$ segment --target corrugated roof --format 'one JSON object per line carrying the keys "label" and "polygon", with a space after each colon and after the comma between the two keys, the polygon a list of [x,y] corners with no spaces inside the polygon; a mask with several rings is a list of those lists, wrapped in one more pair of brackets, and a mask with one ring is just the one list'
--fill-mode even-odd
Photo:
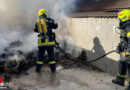
{"label": "corrugated roof", "polygon": [[106,18],[113,17],[111,18],[115,17],[115,18],[117,17],[117,13],[121,10],[126,9],[130,9],[130,0],[80,0],[78,6],[77,4],[77,8],[75,12],[75,13],[70,14],[71,17],[93,17],[102,18]]}
{"label": "corrugated roof", "polygon": [[77,11],[110,11],[119,10],[126,9],[130,9],[130,0],[80,0],[80,1],[78,5]]}

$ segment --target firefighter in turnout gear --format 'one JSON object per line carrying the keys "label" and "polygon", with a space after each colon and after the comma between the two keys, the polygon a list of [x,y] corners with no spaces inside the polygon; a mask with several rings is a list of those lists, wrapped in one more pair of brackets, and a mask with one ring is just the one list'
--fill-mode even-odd
{"label": "firefighter in turnout gear", "polygon": [[119,72],[116,79],[113,79],[112,82],[119,85],[124,86],[125,79],[127,76],[127,69],[128,71],[129,80],[128,78],[129,81],[129,85],[126,90],[130,90],[130,10],[128,9],[124,10],[123,9],[120,13],[119,11],[118,17],[120,21],[119,26],[120,31],[121,29],[121,37],[120,35],[121,41],[117,48],[117,53],[121,54],[121,58],[119,62]]}
{"label": "firefighter in turnout gear", "polygon": [[47,51],[49,58],[49,63],[51,71],[53,74],[56,70],[56,61],[54,59],[54,51],[55,39],[54,32],[53,34],[52,29],[56,29],[58,26],[58,24],[52,19],[47,17],[47,13],[44,9],[40,9],[42,10],[39,10],[38,14],[39,18],[36,23],[34,28],[34,32],[39,33],[38,36],[38,50],[39,48],[38,55],[38,59],[36,63],[36,72],[39,72],[40,74],[42,66],[44,62],[44,57],[45,51]]}

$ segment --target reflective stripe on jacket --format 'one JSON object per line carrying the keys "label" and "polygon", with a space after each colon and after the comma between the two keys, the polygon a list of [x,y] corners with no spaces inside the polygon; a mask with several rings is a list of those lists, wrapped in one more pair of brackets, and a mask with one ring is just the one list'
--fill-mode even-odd
{"label": "reflective stripe on jacket", "polygon": [[49,41],[47,37],[44,38],[44,36],[42,40],[42,37],[39,37],[38,40],[38,46],[50,46],[55,44],[55,41]]}

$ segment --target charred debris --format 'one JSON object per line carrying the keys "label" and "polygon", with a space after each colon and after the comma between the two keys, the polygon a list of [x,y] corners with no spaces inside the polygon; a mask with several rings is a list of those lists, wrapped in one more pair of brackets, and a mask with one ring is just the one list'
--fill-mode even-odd
{"label": "charred debris", "polygon": [[[23,51],[16,49],[14,49],[22,45],[22,42],[20,41],[15,41],[11,43],[10,43],[8,47],[4,48],[4,52],[1,54],[0,55],[0,74],[4,74],[6,76],[4,77],[10,78],[10,75],[20,75],[24,73],[24,74],[28,75],[28,73],[26,71],[30,68],[34,66],[36,62],[38,53],[38,50],[35,50],[31,52],[25,53]],[[57,68],[59,64],[60,65],[64,67],[61,69],[65,69],[73,67],[81,67],[86,66],[84,67],[92,66],[91,64],[87,64],[87,65],[83,63],[80,63],[80,61],[87,61],[86,51],[85,50],[81,51],[80,55],[76,57],[72,56],[69,54],[68,53],[65,55],[61,54],[59,50],[59,52],[55,52],[55,57],[57,64]],[[46,55],[45,57],[44,66],[48,65],[48,59]],[[69,57],[71,58],[67,60],[66,55]]]}
{"label": "charred debris", "polygon": [[28,69],[34,65],[35,65],[35,61],[37,58],[37,50],[35,50],[32,52],[24,53],[23,51],[15,49],[23,44],[22,43],[21,41],[15,41],[11,43],[10,43],[8,47],[4,48],[4,52],[1,54],[0,55],[0,73],[14,73],[19,74]]}

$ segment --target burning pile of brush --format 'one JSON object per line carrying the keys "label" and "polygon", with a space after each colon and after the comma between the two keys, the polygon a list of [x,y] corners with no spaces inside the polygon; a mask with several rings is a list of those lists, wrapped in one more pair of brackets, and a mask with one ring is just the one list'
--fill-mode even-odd
{"label": "burning pile of brush", "polygon": [[[11,43],[10,44],[10,45],[4,49],[4,54],[3,52],[0,56],[0,73],[14,73],[19,74],[27,70],[31,67],[35,65],[36,63],[38,51],[36,50],[35,50],[32,52],[25,53],[20,50],[16,49],[13,49],[20,46],[23,43],[19,41],[15,41]],[[74,57],[69,54],[66,55],[71,58],[69,59],[65,57],[66,56],[60,54],[60,52],[56,53],[55,54],[55,58],[58,65],[62,65],[64,68],[73,67],[74,65],[78,65],[79,64],[75,64],[79,61],[86,61],[87,59],[86,52],[84,49],[78,57]],[[48,64],[47,56],[45,56],[45,59],[47,59],[43,61],[46,61],[43,63]]]}
{"label": "burning pile of brush", "polygon": [[32,52],[24,53],[20,50],[15,50],[14,48],[18,47],[23,43],[19,41],[15,41],[11,43],[10,44],[10,45],[4,49],[4,54],[3,52],[0,56],[0,73],[9,73],[11,72],[19,74],[20,73],[26,70],[36,64],[34,63],[37,61],[35,61],[37,57],[37,52],[36,50]]}

